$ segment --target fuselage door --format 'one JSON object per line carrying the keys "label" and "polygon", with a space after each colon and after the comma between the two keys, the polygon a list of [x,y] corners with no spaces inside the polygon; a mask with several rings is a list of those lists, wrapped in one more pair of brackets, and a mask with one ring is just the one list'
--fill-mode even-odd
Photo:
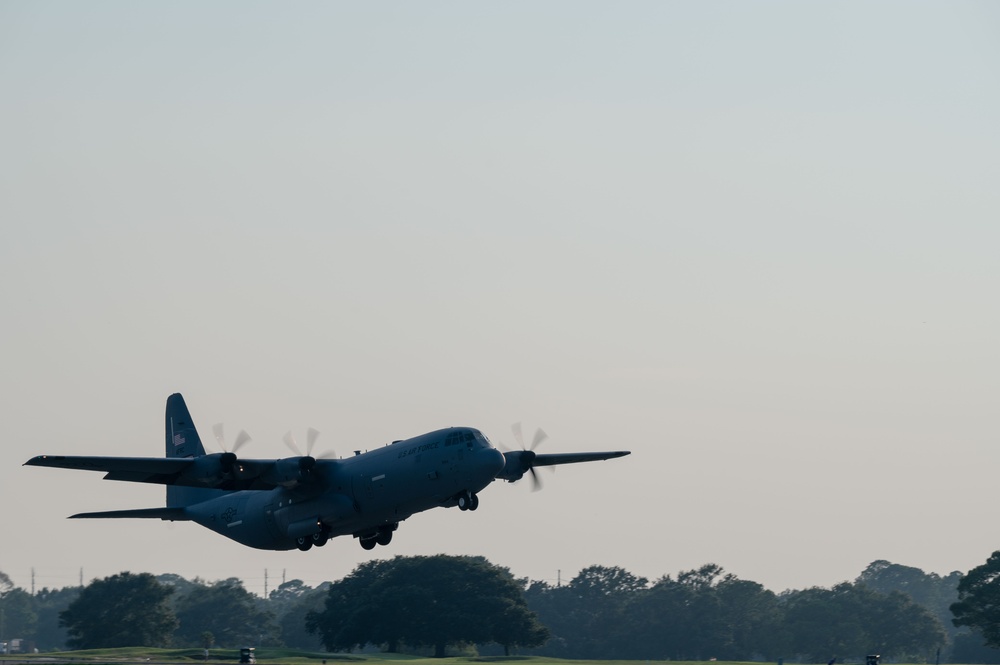
{"label": "fuselage door", "polygon": [[354,499],[360,510],[364,510],[371,507],[374,497],[374,493],[372,481],[370,475],[366,473],[360,473],[353,476],[352,488]]}
{"label": "fuselage door", "polygon": [[267,504],[264,509],[264,518],[266,527],[271,534],[273,536],[277,538],[285,535],[280,532],[274,516],[274,504]]}

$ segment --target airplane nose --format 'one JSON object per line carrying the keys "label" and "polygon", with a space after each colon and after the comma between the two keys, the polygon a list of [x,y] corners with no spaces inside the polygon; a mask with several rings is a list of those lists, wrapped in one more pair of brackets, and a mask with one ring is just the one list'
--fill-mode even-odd
{"label": "airplane nose", "polygon": [[485,457],[485,464],[488,468],[493,478],[504,468],[506,461],[502,453],[497,448],[491,448],[484,452],[488,453]]}

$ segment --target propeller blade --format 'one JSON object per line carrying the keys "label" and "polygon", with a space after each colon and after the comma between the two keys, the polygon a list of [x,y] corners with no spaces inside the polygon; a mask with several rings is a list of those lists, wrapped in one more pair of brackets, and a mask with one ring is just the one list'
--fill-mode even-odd
{"label": "propeller blade", "polygon": [[317,439],[320,434],[318,430],[310,427],[307,431],[307,455],[311,455],[315,444]]}
{"label": "propeller blade", "polygon": [[212,428],[215,438],[223,452],[226,452],[226,448],[224,438],[224,427],[222,423],[215,423]]}
{"label": "propeller blade", "polygon": [[224,426],[221,422],[212,426],[214,436],[218,443],[223,453],[235,453],[238,449],[242,447],[251,440],[250,435],[244,430],[240,431],[231,449],[227,447],[224,434]]}
{"label": "propeller blade", "polygon": [[517,422],[512,425],[511,429],[516,440],[519,446],[523,449],[525,448],[521,428],[521,423]]}
{"label": "propeller blade", "polygon": [[511,426],[511,430],[521,449],[520,451],[511,451],[507,449],[498,442],[497,447],[502,449],[503,453],[514,453],[511,458],[504,459],[517,459],[520,469],[520,473],[515,480],[525,473],[530,473],[532,480],[532,491],[539,491],[542,487],[542,482],[534,467],[536,455],[534,450],[549,437],[542,429],[538,428],[534,434],[530,448],[525,445],[521,423],[517,422]]}
{"label": "propeller blade", "polygon": [[534,467],[529,467],[529,471],[531,475],[532,479],[532,492],[538,491],[542,488],[542,484],[540,478],[535,471]]}
{"label": "propeller blade", "polygon": [[291,431],[289,431],[283,436],[282,440],[287,447],[298,456],[300,457],[304,456],[302,452],[295,441]]}
{"label": "propeller blade", "polygon": [[237,436],[232,449],[234,453],[246,444],[251,441],[251,437],[245,430],[241,430]]}

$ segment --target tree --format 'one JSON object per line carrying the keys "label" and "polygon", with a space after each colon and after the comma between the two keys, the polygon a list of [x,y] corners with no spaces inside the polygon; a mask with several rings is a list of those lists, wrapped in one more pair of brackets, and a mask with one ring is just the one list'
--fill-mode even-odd
{"label": "tree", "polygon": [[323,612],[310,612],[307,616],[308,630],[319,633],[324,644],[330,651],[349,650],[367,644],[386,644],[391,652],[403,644],[434,647],[434,657],[445,657],[446,646],[464,643],[499,643],[508,651],[515,646],[535,646],[544,642],[547,632],[526,605],[521,587],[507,569],[494,566],[483,558],[438,555],[429,557],[397,557],[388,561],[370,561],[362,564],[342,580],[330,586]]}
{"label": "tree", "polygon": [[171,573],[165,573],[156,576],[156,580],[161,584],[174,589],[174,593],[171,596],[171,600],[176,609],[176,603],[188,593],[196,587],[205,585],[202,581],[197,578],[192,582],[179,575]]}
{"label": "tree", "polygon": [[831,658],[868,653],[861,609],[853,592],[854,586],[848,583],[843,583],[828,589],[816,587],[790,593],[785,598],[785,625],[790,637],[789,646],[793,653],[810,662],[825,662]]}
{"label": "tree", "polygon": [[785,599],[785,625],[790,635],[790,646],[793,652],[814,662],[823,662],[832,657],[852,656],[868,653],[879,653],[888,658],[900,659],[910,657],[923,661],[945,642],[945,634],[940,622],[925,609],[900,592],[881,594],[865,587],[844,582],[829,589],[813,588],[789,594]]}
{"label": "tree", "polygon": [[35,611],[38,617],[34,639],[36,647],[42,650],[64,649],[69,637],[65,627],[60,623],[60,615],[82,593],[83,587],[74,586],[57,589],[51,589],[44,587],[36,593],[33,598]]}
{"label": "tree", "polygon": [[864,612],[868,643],[875,652],[901,660],[908,657],[911,663],[930,658],[936,649],[945,644],[946,633],[940,621],[925,607],[915,602],[907,595],[897,591],[887,594],[879,594],[861,587],[858,592],[864,605]]}
{"label": "tree", "polygon": [[545,655],[567,658],[614,658],[630,647],[630,622],[624,613],[626,604],[635,593],[647,587],[647,579],[635,576],[623,568],[594,565],[584,569],[565,586],[553,587],[539,581],[528,588],[526,596],[532,609],[538,612],[539,620],[551,630],[552,638],[544,650]]}
{"label": "tree", "polygon": [[687,610],[690,599],[690,591],[667,574],[657,580],[651,587],[630,598],[626,610],[631,628],[628,641],[634,651],[628,654],[630,658],[648,660],[668,660],[683,659],[686,654],[685,640],[688,632],[689,616]]}
{"label": "tree", "polygon": [[952,614],[949,606],[958,599],[957,588],[962,574],[956,571],[944,576],[933,573],[925,573],[921,569],[892,563],[885,560],[877,560],[868,565],[854,582],[877,592],[887,595],[895,591],[906,594],[916,603],[924,607],[938,619],[953,639],[959,630],[951,623]]}
{"label": "tree", "polygon": [[722,638],[714,655],[721,660],[752,660],[756,654],[777,657],[779,649],[783,646],[781,624],[782,614],[775,594],[758,583],[728,575],[711,590],[719,600],[721,629],[719,633]]}
{"label": "tree", "polygon": [[27,592],[20,588],[14,588],[0,596],[0,611],[3,617],[2,631],[0,638],[24,638],[33,639],[36,631],[38,619],[34,606],[33,598]]}
{"label": "tree", "polygon": [[243,587],[242,581],[235,577],[206,585],[198,584],[178,600],[176,612],[180,624],[176,634],[178,641],[189,646],[200,646],[202,642],[201,636],[206,631],[212,633],[217,644],[224,647],[237,647],[247,644],[257,644],[261,641],[276,641],[277,630],[272,613],[257,608],[256,598]]}
{"label": "tree", "polygon": [[954,617],[952,621],[955,626],[967,626],[979,632],[984,639],[986,645],[993,647],[1000,647],[1000,551],[995,551],[985,563],[971,570],[961,578],[958,587],[958,601],[950,606]]}
{"label": "tree", "polygon": [[311,611],[321,611],[330,583],[326,582],[315,588],[310,587],[301,580],[295,579],[283,583],[269,593],[267,600],[262,602],[265,609],[275,615],[280,634],[281,642],[288,647],[310,650],[316,650],[322,647],[318,637],[306,630],[306,615]]}
{"label": "tree", "polygon": [[67,644],[75,649],[110,648],[130,646],[167,646],[178,623],[167,602],[172,589],[159,584],[151,574],[124,572],[90,583],[60,616],[60,624],[68,629],[69,637]]}
{"label": "tree", "polygon": [[780,612],[775,595],[755,582],[738,579],[715,564],[707,564],[699,568],[681,572],[675,580],[668,576],[661,578],[649,590],[640,590],[627,606],[625,612],[632,630],[627,643],[639,648],[631,657],[653,659],[689,659],[752,660],[756,654],[768,654],[774,651],[775,635],[780,632]]}
{"label": "tree", "polygon": [[330,585],[322,611],[309,611],[306,616],[306,627],[309,632],[318,634],[322,643],[330,651],[351,651],[368,643],[387,644],[389,652],[396,652],[398,648],[398,635],[374,635],[371,629],[372,620],[367,616],[374,611],[371,606],[378,606],[380,601],[374,599],[373,594],[378,588],[379,579],[389,570],[390,562],[382,560],[371,560],[361,563],[348,575],[341,580]]}
{"label": "tree", "polygon": [[569,586],[577,597],[583,599],[595,599],[599,597],[616,596],[621,596],[647,587],[648,580],[634,575],[626,570],[619,567],[609,567],[594,565],[584,569],[574,578],[570,581]]}

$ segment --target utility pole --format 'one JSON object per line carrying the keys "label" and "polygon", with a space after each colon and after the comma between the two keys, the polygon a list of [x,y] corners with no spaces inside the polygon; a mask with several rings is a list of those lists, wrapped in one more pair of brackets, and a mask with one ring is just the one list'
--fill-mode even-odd
{"label": "utility pole", "polygon": [[83,567],[81,566],[79,574],[79,586],[82,587],[84,586],[83,581]]}
{"label": "utility pole", "polygon": [[283,569],[282,572],[282,585],[284,585],[286,581],[286,569]]}
{"label": "utility pole", "polygon": [[561,587],[561,569],[560,569],[558,570],[557,571],[557,588]]}
{"label": "utility pole", "polygon": [[264,598],[267,599],[268,597],[268,571],[265,567],[264,574]]}
{"label": "utility pole", "polygon": [[33,566],[31,569],[31,595],[34,596],[35,594],[35,569]]}

